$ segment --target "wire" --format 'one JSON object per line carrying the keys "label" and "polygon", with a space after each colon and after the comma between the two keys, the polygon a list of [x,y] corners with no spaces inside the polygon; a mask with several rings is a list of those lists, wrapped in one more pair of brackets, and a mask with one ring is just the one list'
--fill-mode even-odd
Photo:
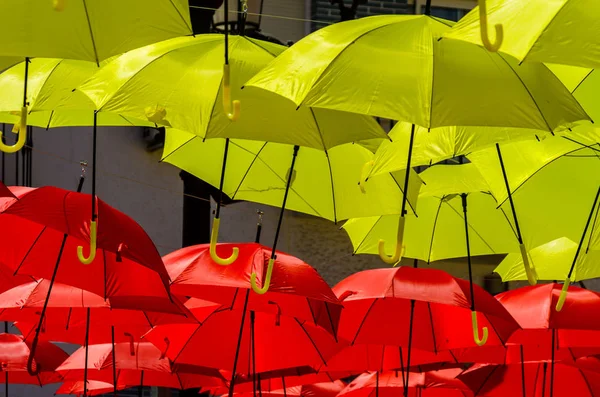
{"label": "wire", "polygon": [[[308,19],[275,15],[271,14],[247,12],[247,15],[263,17],[293,21],[304,22],[310,22],[329,25],[333,24],[335,22]],[[189,8],[201,9],[206,10],[217,11],[220,9],[216,8],[197,6],[190,5]],[[243,11],[229,11],[229,14],[242,14]]]}

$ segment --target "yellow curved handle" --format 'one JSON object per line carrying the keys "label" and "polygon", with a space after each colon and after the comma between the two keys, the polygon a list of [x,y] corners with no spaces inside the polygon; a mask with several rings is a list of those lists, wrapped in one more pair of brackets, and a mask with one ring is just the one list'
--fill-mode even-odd
{"label": "yellow curved handle", "polygon": [[503,40],[503,26],[500,24],[495,24],[496,42],[492,44],[488,35],[488,26],[487,11],[486,0],[478,0],[479,8],[480,26],[481,38],[484,45],[487,50],[491,52],[497,52],[500,48],[502,44]]}
{"label": "yellow curved handle", "polygon": [[230,65],[226,64],[223,67],[223,107],[226,114],[228,118],[232,121],[236,121],[239,119],[241,111],[241,104],[239,100],[234,100],[233,103],[231,99],[230,76]]}
{"label": "yellow curved handle", "polygon": [[520,244],[520,250],[525,270],[529,284],[533,286],[537,284],[537,273],[533,265],[530,261],[529,256],[524,244]]}
{"label": "yellow curved handle", "polygon": [[271,258],[268,262],[267,274],[263,282],[263,287],[261,288],[257,287],[256,279],[257,275],[254,271],[251,275],[251,286],[254,292],[258,294],[265,294],[268,290],[270,286],[271,277],[273,269],[275,259]]}
{"label": "yellow curved handle", "polygon": [[[0,151],[7,153],[15,153],[23,148],[27,140],[27,117],[28,111],[27,107],[22,107],[20,114],[20,119],[19,124],[14,126],[13,132],[18,133],[18,137],[17,141],[14,145],[10,146],[6,145],[0,140]],[[0,138],[2,134],[0,131]]]}
{"label": "yellow curved handle", "polygon": [[59,12],[64,10],[66,6],[66,0],[53,0],[53,6],[54,10]]}
{"label": "yellow curved handle", "polygon": [[479,335],[479,330],[477,317],[477,313],[476,311],[472,311],[472,321],[473,335],[475,343],[479,346],[481,346],[485,345],[488,339],[488,329],[489,328],[485,327],[482,328],[483,336],[480,340]]}
{"label": "yellow curved handle", "polygon": [[360,189],[363,194],[366,193],[366,188],[365,190],[364,184],[367,180],[368,174],[372,169],[374,165],[374,160],[370,160],[372,161],[365,162],[365,163],[362,168],[360,177],[359,184]]}
{"label": "yellow curved handle", "polygon": [[216,250],[216,246],[218,238],[219,231],[220,225],[220,219],[215,217],[213,221],[213,225],[211,233],[210,248],[209,252],[211,257],[213,261],[220,265],[226,266],[231,264],[237,260],[239,253],[239,248],[234,246],[233,251],[231,256],[227,258],[221,258],[217,255]]}
{"label": "yellow curved handle", "polygon": [[385,250],[385,240],[381,239],[378,245],[379,255],[382,261],[388,264],[393,265],[397,264],[401,259],[404,252],[403,241],[403,237],[405,226],[405,219],[402,215],[399,219],[397,240],[395,250],[393,256],[386,255]]}
{"label": "yellow curved handle", "polygon": [[556,311],[560,312],[561,311],[566,300],[567,295],[569,286],[571,281],[569,277],[567,277],[564,282],[558,301],[556,307]]}
{"label": "yellow curved handle", "polygon": [[83,264],[87,265],[92,263],[95,259],[97,246],[96,247],[97,239],[97,225],[96,221],[91,221],[90,226],[90,255],[87,259],[83,253],[83,247],[78,245],[77,250],[77,254],[79,261]]}

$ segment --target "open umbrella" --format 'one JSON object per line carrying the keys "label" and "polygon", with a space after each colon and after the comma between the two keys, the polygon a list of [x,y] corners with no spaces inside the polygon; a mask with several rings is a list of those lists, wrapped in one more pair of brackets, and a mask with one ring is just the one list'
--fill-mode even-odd
{"label": "open umbrella", "polygon": [[557,308],[560,309],[566,297],[566,293],[577,259],[585,255],[584,244],[588,235],[589,227],[596,211],[600,182],[595,169],[600,170],[600,161],[597,156],[598,144],[589,144],[559,137],[538,142],[526,141],[500,145],[473,153],[467,157],[478,169],[487,182],[501,209],[513,223],[520,245],[525,270],[530,283],[534,284],[538,277],[527,253],[527,248],[536,247],[562,237],[566,237],[579,243],[576,256],[571,265],[563,267],[565,282],[565,290]]}
{"label": "open umbrella", "polygon": [[[87,396],[94,396],[98,395],[107,394],[114,390],[114,385],[106,382],[92,380],[88,380],[85,387],[85,391]],[[74,394],[72,395],[83,396],[84,394],[84,381],[79,381],[67,380],[69,381],[64,381],[55,393],[55,395]]]}
{"label": "open umbrella", "polygon": [[[343,144],[324,150],[261,141],[212,139],[206,141],[192,134],[171,129],[167,131],[163,160],[180,168],[215,186],[220,186],[223,192],[233,199],[247,200],[282,207],[270,260],[272,263],[285,208],[322,217],[336,222],[354,216],[363,216],[414,212],[421,180],[412,172],[410,188],[406,183],[405,172],[390,174],[381,177],[365,194],[361,193],[357,178],[364,163],[372,158],[372,152],[358,144]],[[221,166],[224,153],[228,153],[229,170],[226,174],[215,172]],[[268,277],[260,288],[256,283],[252,283],[254,291],[264,293],[269,289]],[[408,198],[405,202],[403,192],[407,192]]]}
{"label": "open umbrella", "polygon": [[[482,41],[479,30],[486,31],[488,22],[492,24],[502,24],[504,28],[499,39],[502,43],[501,52],[512,55],[521,62],[548,62],[581,66],[596,67],[600,65],[600,50],[599,29],[596,22],[600,16],[600,10],[595,2],[590,0],[562,0],[550,2],[543,0],[520,1],[504,0],[487,0],[487,20],[480,24],[480,13],[486,14],[486,10],[481,8],[486,2],[481,0],[479,8],[475,8],[455,25],[454,29],[446,33],[444,37],[461,40],[481,45]],[[483,41],[486,47],[491,47]],[[498,50],[497,45],[493,49]]]}
{"label": "open umbrella", "polygon": [[[272,389],[268,390],[260,389],[259,394],[266,397],[336,397],[344,388],[346,386],[344,382],[338,380],[333,382],[329,382],[294,386],[281,389]],[[250,392],[242,393],[234,393],[235,396],[244,397],[250,397],[256,395]]]}
{"label": "open umbrella", "polygon": [[[5,383],[5,395],[8,396],[9,383],[18,384],[30,384],[42,386],[46,384],[61,382],[62,378],[55,370],[68,356],[62,349],[48,342],[43,341],[39,343],[38,348],[34,353],[29,342],[25,341],[22,336],[4,333],[3,332],[0,336],[0,372]],[[29,372],[30,361],[33,364],[34,370]]]}
{"label": "open umbrella", "polygon": [[[271,249],[255,243],[239,244],[239,255],[235,266],[215,266],[210,255],[210,248],[209,244],[186,247],[166,255],[163,260],[172,281],[170,287],[171,292],[176,295],[198,298],[234,307],[237,301],[243,302],[247,298],[249,310],[280,314],[310,321],[336,335],[342,306],[331,289],[314,268],[303,261],[282,252],[277,252],[272,273],[268,276],[268,260]],[[270,290],[264,294],[247,294],[250,288],[249,282],[255,272],[258,282],[265,282],[266,278],[270,277]],[[233,244],[217,244],[217,252],[230,252]]]}
{"label": "open umbrella", "polygon": [[[226,30],[225,41],[222,35],[211,34],[169,40],[132,51],[115,59],[79,88],[94,101],[97,110],[113,112],[136,118],[148,119],[159,124],[184,130],[203,138],[221,137],[227,140],[218,143],[218,162],[215,186],[223,191],[226,176],[246,171],[238,169],[237,160],[229,155],[229,138],[259,140],[294,145],[326,151],[339,144],[372,138],[386,138],[385,134],[374,119],[344,112],[305,108],[299,109],[284,99],[268,93],[240,91],[239,87],[287,48],[282,46],[241,36],[229,37]],[[211,241],[214,249],[218,235],[221,199],[218,199]],[[223,265],[231,264],[238,257],[235,249],[230,257],[221,258],[212,253],[213,260]],[[290,168],[293,146],[289,146],[290,156],[285,156],[286,170]],[[244,117],[240,117],[240,102],[244,103]],[[277,196],[277,204],[281,205],[282,199]],[[225,66],[221,57],[225,53]],[[177,146],[186,142],[188,137]]]}
{"label": "open umbrella", "polygon": [[[296,318],[258,311],[249,311],[250,321],[245,321],[248,301],[238,303],[232,308],[192,298],[184,305],[198,318],[199,324],[182,324],[158,325],[144,337],[165,351],[166,356],[176,365],[190,365],[220,369],[231,372],[230,394],[234,393],[234,387],[237,374],[252,375],[265,372],[286,370],[298,367],[317,367],[323,364],[342,347],[326,330]],[[169,343],[165,344],[166,337]]]}
{"label": "open umbrella", "polygon": [[337,395],[340,397],[380,397],[397,396],[401,393],[411,397],[433,397],[437,396],[458,397],[469,397],[473,395],[470,389],[463,383],[454,377],[462,371],[459,369],[452,369],[439,371],[420,373],[412,373],[407,386],[403,375],[399,375],[397,372],[373,373],[364,373],[355,379],[343,390]]}
{"label": "open umbrella", "polygon": [[79,381],[83,378],[84,384],[89,379],[96,381],[111,382],[116,385],[116,389],[122,389],[134,386],[139,386],[141,391],[144,386],[156,386],[180,389],[207,386],[221,386],[224,381],[217,370],[188,366],[182,370],[172,365],[163,352],[149,342],[132,343],[102,344],[89,345],[89,353],[84,347],[75,352],[55,370],[63,375],[65,380]]}

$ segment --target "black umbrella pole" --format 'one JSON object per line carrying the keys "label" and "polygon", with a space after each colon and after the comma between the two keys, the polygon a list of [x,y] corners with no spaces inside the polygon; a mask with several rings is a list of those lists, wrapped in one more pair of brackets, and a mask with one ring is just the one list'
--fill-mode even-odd
{"label": "black umbrella pole", "polygon": [[287,180],[286,187],[279,217],[273,245],[271,258],[275,260],[276,247],[278,240],[284,215],[285,209],[290,187],[292,183],[294,171],[295,164],[299,150],[299,146],[295,145],[294,148],[291,165],[289,171],[289,175],[287,176]]}
{"label": "black umbrella pole", "polygon": [[86,397],[87,395],[87,386],[88,368],[89,346],[89,338],[90,320],[90,316],[91,312],[90,308],[87,308],[86,312],[86,322],[85,345],[85,352],[84,375],[84,392],[83,396]]}
{"label": "black umbrella pole", "polygon": [[408,348],[407,355],[406,372],[404,392],[404,397],[408,397],[408,391],[410,372],[412,343],[413,329],[414,316],[415,306],[415,301],[411,299],[411,304],[409,324],[409,333]]}
{"label": "black umbrella pole", "polygon": [[264,215],[263,211],[259,210],[257,210],[258,218],[256,234],[255,239],[255,243],[260,243],[260,239],[262,230],[263,214]]}
{"label": "black umbrella pole", "polygon": [[5,373],[4,371],[5,377],[5,397],[8,397],[9,387],[9,381],[8,377],[9,377],[8,371],[6,371]]}
{"label": "black umbrella pole", "polygon": [[229,137],[225,141],[225,145],[223,158],[219,189],[219,198],[217,202],[216,210],[215,214],[215,218],[220,218],[220,212],[221,204],[223,200],[223,191],[224,183],[226,168],[228,154],[229,142]]}
{"label": "black umbrella pole", "polygon": [[138,391],[138,393],[139,397],[143,397],[143,389],[144,375],[144,371],[141,371],[141,375],[140,384]]}
{"label": "black umbrella pole", "polygon": [[376,384],[375,393],[375,397],[379,397],[379,371],[377,371],[376,374]]}
{"label": "black umbrella pole", "polygon": [[556,330],[552,329],[552,338],[551,344],[552,342],[551,359],[551,363],[550,384],[550,397],[553,397],[554,375],[555,365],[555,347],[556,343],[555,338],[555,331]]}
{"label": "black umbrella pole", "polygon": [[114,396],[118,396],[117,387],[117,379],[116,368],[115,343],[115,339],[114,326],[111,326],[111,334],[112,354],[112,358],[113,386],[113,392]]}
{"label": "black umbrella pole", "polygon": [[[245,319],[247,311],[247,307],[249,298],[250,290],[247,290],[246,293],[240,326],[240,330],[239,332],[237,344],[232,370],[232,376],[229,388],[228,397],[232,397],[234,393],[235,382],[236,378],[236,373],[239,356],[244,327]],[[259,380],[260,383],[260,377]]]}
{"label": "black umbrella pole", "polygon": [[521,371],[522,369],[522,393],[523,397],[527,397],[526,394],[526,380],[525,367],[524,352],[524,348],[522,344],[520,347]]}
{"label": "black umbrella pole", "polygon": [[93,155],[92,174],[92,201],[91,205],[92,212],[92,216],[91,220],[96,222],[96,181],[97,159],[97,113],[98,112],[94,111],[93,126],[93,150],[92,157]]}
{"label": "black umbrella pole", "polygon": [[251,345],[252,367],[252,371],[253,393],[254,397],[256,397],[257,389],[256,380],[257,382],[256,375],[257,374],[256,367],[256,360],[255,353],[256,355],[255,346],[255,334],[254,336],[255,329],[254,324],[255,326],[255,312],[251,310],[250,315],[250,322],[251,328],[250,326]]}

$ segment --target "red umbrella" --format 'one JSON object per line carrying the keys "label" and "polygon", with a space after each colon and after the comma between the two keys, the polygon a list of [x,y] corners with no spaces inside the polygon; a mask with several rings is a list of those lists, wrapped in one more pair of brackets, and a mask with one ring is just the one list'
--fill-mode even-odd
{"label": "red umbrella", "polygon": [[[251,274],[256,273],[261,284],[264,279],[272,249],[255,243],[235,244],[239,249],[238,259],[231,266],[216,266],[210,254],[209,244],[187,247],[166,255],[163,259],[172,281],[171,292],[178,295],[193,297],[220,303],[224,305],[234,306],[236,301],[248,300],[248,310],[274,312],[312,322],[323,327],[335,335],[342,306],[331,289],[314,268],[303,261],[285,253],[277,252],[272,272],[269,290],[263,294],[249,294]],[[234,244],[217,244],[217,252],[230,253]]]}
{"label": "red umbrella", "polygon": [[[89,380],[86,385],[85,389],[87,396],[95,396],[104,394],[108,394],[114,390],[113,384],[108,383],[99,381]],[[83,396],[84,394],[84,381],[64,381],[55,393],[55,395],[74,394],[72,395]]]}
{"label": "red umbrella", "polygon": [[327,331],[308,322],[303,322],[295,318],[262,312],[250,312],[250,322],[243,322],[244,310],[222,306],[192,298],[185,305],[197,318],[201,324],[174,324],[157,326],[144,337],[164,349],[164,339],[169,338],[169,343],[165,354],[176,364],[184,364],[221,369],[236,374],[250,374],[281,370],[304,366],[316,367],[321,365],[342,347],[334,339]]}
{"label": "red umbrella", "polygon": [[21,335],[5,334],[0,334],[0,370],[4,379],[5,385],[5,396],[8,396],[8,387],[9,383],[18,384],[30,384],[42,386],[46,384],[61,382],[62,378],[55,370],[68,356],[62,349],[48,342],[40,342],[33,358],[34,374],[30,374],[27,369],[29,358],[31,352],[30,345]]}
{"label": "red umbrella", "polygon": [[74,353],[55,370],[64,375],[64,379],[78,381],[85,377],[87,363],[89,378],[96,381],[112,382],[116,379],[117,390],[135,386],[156,386],[174,388],[188,388],[206,386],[222,386],[224,381],[219,372],[213,369],[190,366],[177,367],[172,365],[169,359],[153,344],[146,342],[137,343],[116,343],[113,350],[113,344],[106,344],[90,345],[87,354],[85,349],[81,348]]}
{"label": "red umbrella", "polygon": [[404,378],[396,372],[385,372],[380,374],[379,372],[362,374],[353,381],[343,390],[337,395],[340,397],[396,397],[406,390],[407,388],[409,392],[404,394],[413,397],[468,397],[473,395],[470,389],[463,383],[454,377],[462,371],[455,369],[422,373],[412,373],[408,382],[408,387],[406,387]]}
{"label": "red umbrella", "polygon": [[[594,397],[600,395],[600,376],[598,372],[558,363],[554,367],[546,362],[528,363],[522,365],[488,365],[478,364],[457,377],[462,381],[474,392],[476,397],[502,397],[519,395],[523,397],[545,397],[549,396],[560,397]],[[522,381],[524,367],[525,383]]]}
{"label": "red umbrella", "polygon": [[[302,385],[289,387],[281,389],[267,390],[261,389],[260,394],[263,397],[336,397],[344,388],[346,386],[344,382],[337,380],[338,381]],[[250,392],[242,393],[237,393],[233,394],[240,397],[252,397],[257,394]]]}
{"label": "red umbrella", "polygon": [[[355,344],[344,348],[329,360],[326,366],[320,368],[320,371],[334,372],[345,371],[355,374],[357,374],[367,371],[373,371],[404,370],[406,366],[408,358],[408,350],[400,346],[361,344]],[[415,369],[424,366],[428,367],[433,364],[440,366],[446,366],[450,363],[455,364],[458,362],[452,352],[448,350],[436,353],[424,350],[412,349],[411,354],[411,366]]]}
{"label": "red umbrella", "polygon": [[[52,286],[55,281],[81,288],[111,300],[112,307],[150,310],[164,312],[179,312],[179,308],[172,302],[168,289],[168,275],[156,248],[141,227],[130,218],[99,200],[92,200],[97,208],[99,224],[97,239],[92,246],[91,260],[87,266],[82,265],[75,251],[89,240],[89,212],[86,208],[91,196],[52,187],[45,187],[30,190],[18,196],[18,200],[6,208],[0,215],[0,236],[6,248],[0,251],[0,261],[19,274],[49,279],[48,295],[43,305],[32,346],[34,352],[43,322]],[[78,189],[83,185],[83,174]]]}

